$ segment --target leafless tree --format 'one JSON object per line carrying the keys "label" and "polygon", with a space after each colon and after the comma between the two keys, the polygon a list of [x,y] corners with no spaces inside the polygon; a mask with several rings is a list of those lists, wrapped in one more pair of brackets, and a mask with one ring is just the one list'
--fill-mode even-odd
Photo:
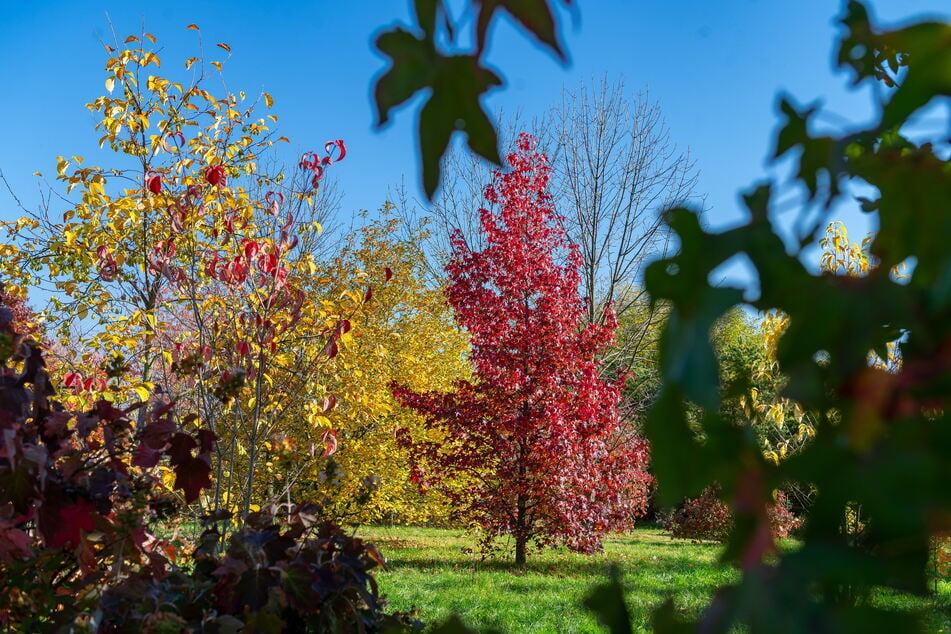
{"label": "leafless tree", "polygon": [[550,123],[556,136],[557,151],[553,152],[554,182],[556,201],[565,216],[570,240],[579,245],[583,258],[583,282],[589,321],[600,321],[609,302],[619,316],[644,300],[640,276],[647,262],[666,253],[670,247],[670,235],[660,213],[670,207],[686,203],[694,198],[698,175],[689,153],[681,151],[673,144],[659,104],[645,90],[629,98],[622,81],[611,82],[605,77],[586,85],[582,83],[575,91],[565,91],[561,104],[550,112]]}

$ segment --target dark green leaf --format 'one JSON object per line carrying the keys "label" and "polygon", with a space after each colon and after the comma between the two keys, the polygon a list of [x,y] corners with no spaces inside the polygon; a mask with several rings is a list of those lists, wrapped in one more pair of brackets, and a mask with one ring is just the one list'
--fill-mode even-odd
{"label": "dark green leaf", "polygon": [[432,82],[434,69],[439,57],[431,42],[427,42],[402,29],[398,28],[381,34],[376,41],[377,48],[391,59],[391,66],[377,81],[374,91],[377,110],[377,127],[385,125],[389,119],[390,110],[408,100],[417,92],[429,86]]}
{"label": "dark green leaf", "polygon": [[487,33],[494,16],[499,9],[503,9],[541,42],[550,48],[562,62],[567,61],[567,57],[559,41],[554,15],[548,0],[477,0],[480,4],[476,27],[477,47],[480,52],[484,49]]}
{"label": "dark green leaf", "polygon": [[416,17],[418,23],[426,36],[426,41],[431,42],[434,40],[438,13],[442,10],[442,0],[414,0]]}
{"label": "dark green leaf", "polygon": [[285,622],[277,615],[267,612],[261,612],[252,613],[247,619],[246,631],[254,632],[258,634],[280,634],[285,631]]}
{"label": "dark green leaf", "polygon": [[652,448],[652,469],[657,478],[657,494],[661,503],[667,505],[674,505],[684,498],[698,493],[710,483],[709,465],[705,455],[697,442],[696,435],[688,424],[682,396],[674,386],[668,386],[662,391],[649,412],[645,425],[645,431]]}
{"label": "dark green leaf", "polygon": [[907,75],[903,78],[883,110],[881,121],[881,128],[890,128],[902,123],[937,96],[951,96],[951,25],[928,22],[918,24],[882,35],[878,41],[883,49],[906,53],[909,59]]}
{"label": "dark green leaf", "polygon": [[495,163],[500,163],[497,135],[490,119],[480,103],[481,96],[492,87],[501,85],[501,80],[496,74],[480,65],[475,57],[462,55],[442,58],[432,84],[432,94],[420,113],[419,130],[424,190],[431,199],[440,182],[440,164],[454,131],[466,131],[470,148],[484,158]]}
{"label": "dark green leaf", "polygon": [[838,194],[838,171],[830,169],[830,165],[838,168],[838,162],[833,155],[834,146],[831,137],[812,137],[808,131],[809,120],[815,111],[815,106],[799,112],[787,98],[781,98],[779,107],[782,114],[786,116],[787,121],[778,134],[774,157],[780,157],[797,147],[802,150],[798,160],[799,165],[796,176],[807,186],[813,198],[818,192],[819,184],[826,181],[830,190],[828,196],[829,200]]}

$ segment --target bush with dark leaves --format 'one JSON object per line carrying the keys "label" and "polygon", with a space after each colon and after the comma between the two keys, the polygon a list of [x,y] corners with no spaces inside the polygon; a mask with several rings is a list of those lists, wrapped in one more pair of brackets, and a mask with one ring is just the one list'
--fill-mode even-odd
{"label": "bush with dark leaves", "polygon": [[[707,488],[699,497],[687,500],[678,508],[664,518],[663,523],[665,530],[669,531],[672,537],[697,541],[707,540],[725,542],[733,527],[734,516],[731,507],[720,498],[720,488],[715,485]],[[802,521],[791,512],[787,496],[780,490],[776,495],[776,502],[766,510],[773,538],[789,538],[801,525]]]}
{"label": "bush with dark leaves", "polygon": [[107,591],[103,597],[101,633],[139,633],[146,622],[156,633],[170,627],[173,631],[254,632],[353,632],[406,631],[422,627],[410,614],[387,614],[371,571],[386,564],[373,545],[343,532],[335,523],[319,520],[319,508],[309,504],[296,508],[285,522],[278,524],[272,514],[265,512],[250,514],[241,529],[231,534],[225,553],[217,554],[220,535],[213,528],[204,533],[195,552],[192,570],[177,569],[164,576],[144,574],[127,580]]}

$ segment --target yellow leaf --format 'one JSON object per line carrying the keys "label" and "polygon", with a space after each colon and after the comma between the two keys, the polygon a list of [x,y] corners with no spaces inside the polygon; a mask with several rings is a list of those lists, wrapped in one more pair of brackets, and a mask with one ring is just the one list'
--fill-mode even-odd
{"label": "yellow leaf", "polygon": [[225,43],[218,43],[217,46],[230,53],[231,49],[229,45]]}
{"label": "yellow leaf", "polygon": [[133,390],[142,402],[147,401],[150,395],[149,389],[141,385],[134,388]]}
{"label": "yellow leaf", "polygon": [[263,97],[265,102],[265,106],[269,108],[273,106],[274,100],[272,96],[268,93],[263,93]]}
{"label": "yellow leaf", "polygon": [[139,38],[133,35],[130,35],[125,38],[124,42],[127,43],[139,41]]}
{"label": "yellow leaf", "polygon": [[113,91],[115,83],[115,77],[110,77],[105,80],[105,86],[106,90],[110,93]]}
{"label": "yellow leaf", "polygon": [[162,482],[164,486],[170,489],[173,488],[176,476],[174,471],[165,467],[160,467],[161,473],[160,477]]}

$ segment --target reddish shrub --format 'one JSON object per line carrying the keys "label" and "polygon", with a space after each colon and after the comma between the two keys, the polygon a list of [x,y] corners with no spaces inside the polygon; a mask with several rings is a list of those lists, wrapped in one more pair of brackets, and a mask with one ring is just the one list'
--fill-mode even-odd
{"label": "reddish shrub", "polygon": [[720,541],[725,541],[732,527],[733,518],[729,506],[718,497],[719,491],[718,487],[707,487],[699,497],[687,500],[677,509],[666,517],[664,523],[665,530],[670,531],[672,538],[689,539],[695,541],[705,540]]}
{"label": "reddish shrub", "polygon": [[802,523],[802,519],[794,514],[790,508],[790,502],[785,493],[779,491],[776,495],[776,504],[767,508],[772,533],[774,538],[781,539],[791,537],[793,533],[801,527]]}
{"label": "reddish shrub", "polygon": [[[733,514],[729,505],[721,499],[719,486],[713,485],[704,490],[699,497],[687,500],[677,509],[664,518],[663,523],[665,530],[670,531],[672,538],[689,539],[695,541],[709,540],[722,542],[726,540],[733,526]],[[788,538],[803,522],[789,510],[789,501],[782,491],[776,493],[776,503],[767,509],[773,537],[778,539]]]}

